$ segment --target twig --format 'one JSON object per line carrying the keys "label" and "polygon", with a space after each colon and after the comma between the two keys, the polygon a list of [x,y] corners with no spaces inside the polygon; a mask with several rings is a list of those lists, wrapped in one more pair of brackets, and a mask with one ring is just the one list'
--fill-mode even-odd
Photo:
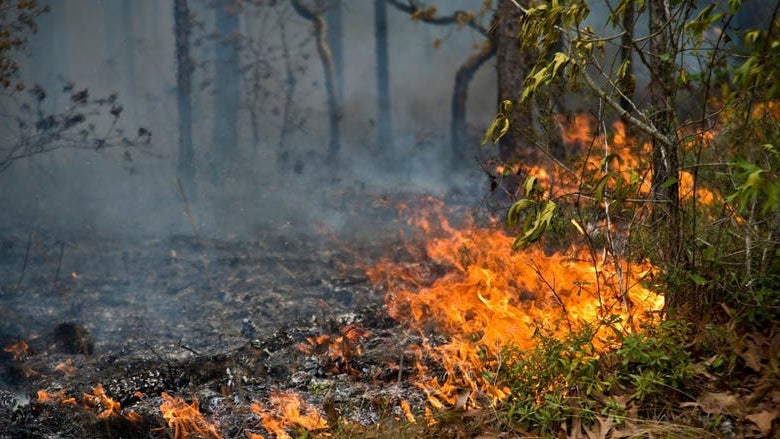
{"label": "twig", "polygon": [[29,253],[31,248],[31,244],[34,233],[34,230],[31,230],[29,234],[26,248],[24,260],[19,279],[18,279],[16,287],[18,288],[23,280],[29,259]]}
{"label": "twig", "polygon": [[202,355],[193,349],[187,346],[182,344],[182,340],[180,338],[178,345],[180,348],[190,352],[199,357]]}
{"label": "twig", "polygon": [[545,278],[542,272],[540,267],[534,262],[528,262],[527,264],[533,269],[541,281],[548,287],[561,308],[568,327],[569,327],[570,332],[573,332],[573,327],[565,304],[553,285]]}
{"label": "twig", "polygon": [[193,215],[192,215],[189,203],[182,185],[180,180],[177,176],[177,184],[179,193],[184,205],[185,211],[186,214],[194,235],[197,241],[200,241]]}
{"label": "twig", "polygon": [[56,243],[60,245],[60,252],[54,278],[54,288],[56,289],[61,268],[61,263],[64,255],[64,251],[65,243],[61,241],[56,241],[58,242]]}

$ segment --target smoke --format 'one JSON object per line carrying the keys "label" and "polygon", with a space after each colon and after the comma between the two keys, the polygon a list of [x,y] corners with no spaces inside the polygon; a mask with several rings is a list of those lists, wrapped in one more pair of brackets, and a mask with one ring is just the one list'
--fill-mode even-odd
{"label": "smoke", "polygon": [[[265,227],[280,229],[295,226],[310,230],[315,220],[339,232],[351,226],[349,198],[394,192],[446,192],[454,185],[479,188],[479,184],[452,172],[448,131],[454,71],[482,39],[465,28],[435,27],[415,21],[392,8],[388,9],[391,103],[393,126],[392,150],[381,150],[376,144],[377,105],[372,2],[343,2],[344,98],[341,153],[337,165],[331,165],[327,155],[328,131],[322,68],[311,39],[312,24],[289,12],[250,16],[248,6],[239,17],[239,30],[246,35],[263,36],[267,48],[277,54],[266,58],[268,75],[281,75],[285,69],[277,48],[281,43],[278,19],[284,18],[291,57],[298,67],[294,99],[294,123],[280,148],[283,85],[250,104],[247,99],[248,86],[242,82],[236,127],[238,155],[226,169],[212,166],[226,145],[216,145],[214,93],[215,48],[222,38],[211,35],[215,29],[214,12],[203,1],[189,1],[194,17],[192,57],[198,67],[193,72],[193,132],[196,166],[196,193],[182,193],[177,182],[177,152],[176,61],[174,55],[173,8],[170,2],[112,2],[77,0],[65,3],[51,1],[51,12],[39,19],[39,32],[29,40],[29,58],[22,60],[24,82],[30,85],[39,84],[50,92],[45,104],[47,112],[69,105],[63,86],[69,82],[88,89],[92,97],[117,93],[124,110],[119,124],[129,134],[141,127],[152,132],[152,154],[129,150],[83,151],[62,150],[17,162],[0,176],[0,223],[12,228],[39,228],[73,237],[94,235],[133,239],[193,233],[193,223],[198,234],[239,237]],[[477,128],[486,124],[494,111],[494,68],[490,65],[485,66],[470,88],[470,123]],[[481,2],[460,1],[441,6],[443,14],[454,8],[478,8]],[[11,120],[1,126],[3,141],[14,141],[16,133]],[[106,129],[106,120],[88,114],[96,130]],[[14,111],[7,99],[3,105],[6,113]],[[250,59],[243,51],[242,62]]]}

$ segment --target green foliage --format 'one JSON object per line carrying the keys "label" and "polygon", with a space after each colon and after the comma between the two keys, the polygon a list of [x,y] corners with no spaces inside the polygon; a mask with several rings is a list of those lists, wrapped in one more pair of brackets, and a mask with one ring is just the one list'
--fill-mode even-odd
{"label": "green foliage", "polygon": [[622,335],[616,330],[617,348],[606,353],[599,352],[594,345],[595,328],[586,325],[561,340],[541,327],[535,333],[536,347],[529,351],[510,350],[506,356],[507,367],[499,378],[504,380],[512,391],[512,398],[506,402],[506,416],[508,421],[522,428],[547,434],[556,434],[562,423],[578,418],[585,424],[592,424],[596,416],[610,416],[620,421],[625,415],[626,405],[630,402],[640,403],[652,399],[671,401],[682,399],[687,396],[682,393],[695,373],[694,365],[685,347],[690,334],[688,326],[673,322],[665,322],[657,326],[644,328],[644,332]]}
{"label": "green foliage", "polygon": [[499,112],[490,125],[483,136],[482,143],[483,145],[489,141],[491,141],[495,144],[507,133],[510,127],[510,115],[512,107],[512,101],[508,100],[505,100],[501,103]]}
{"label": "green foliage", "polygon": [[524,190],[526,197],[515,202],[509,209],[507,215],[507,223],[510,228],[520,227],[521,232],[513,243],[513,249],[523,248],[538,240],[550,226],[555,214],[557,205],[554,201],[541,199],[542,190],[535,176],[529,176],[524,183]]}

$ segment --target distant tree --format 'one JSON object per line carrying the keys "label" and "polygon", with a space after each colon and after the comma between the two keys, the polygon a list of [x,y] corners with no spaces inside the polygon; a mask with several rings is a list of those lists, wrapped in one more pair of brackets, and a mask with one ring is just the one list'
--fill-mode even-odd
{"label": "distant tree", "polygon": [[178,164],[177,168],[178,176],[183,188],[192,201],[196,194],[195,185],[195,177],[194,150],[192,128],[192,106],[191,102],[193,65],[190,55],[191,19],[187,0],[175,0],[173,9],[174,21],[176,69],[178,124]]}
{"label": "distant tree", "polygon": [[344,57],[343,42],[342,13],[342,0],[330,0],[328,6],[326,14],[326,19],[328,26],[328,43],[333,55],[336,88],[339,95],[339,99],[343,102],[344,98]]}
{"label": "distant tree", "polygon": [[316,46],[322,64],[326,90],[330,136],[328,147],[328,160],[333,161],[337,160],[340,147],[340,124],[342,117],[342,105],[335,81],[335,65],[331,49],[328,44],[328,29],[324,14],[327,9],[327,3],[321,0],[314,1],[313,4],[308,4],[303,0],[292,0],[292,4],[296,12],[305,19],[313,23]]}
{"label": "distant tree", "polygon": [[475,51],[463,61],[456,71],[451,102],[450,135],[453,166],[462,166],[466,157],[465,151],[468,144],[468,128],[466,116],[468,91],[468,87],[476,72],[490,59],[496,54],[496,42],[490,29],[478,20],[488,13],[488,7],[483,4],[483,9],[476,12],[459,10],[447,15],[438,14],[435,8],[415,1],[387,0],[387,2],[395,8],[410,15],[413,19],[430,24],[444,26],[456,25],[467,26],[485,38]]}
{"label": "distant tree", "polygon": [[377,105],[378,109],[377,120],[377,145],[381,151],[385,151],[392,150],[392,125],[390,97],[389,55],[388,50],[388,34],[387,11],[385,0],[374,0],[374,14],[376,70],[377,96]]}
{"label": "distant tree", "polygon": [[215,76],[212,90],[214,106],[214,121],[212,139],[212,179],[215,185],[224,177],[228,175],[232,167],[238,160],[238,130],[237,125],[240,102],[240,88],[241,80],[239,64],[239,31],[238,27],[241,8],[237,0],[216,0],[214,7],[216,30],[214,65]]}

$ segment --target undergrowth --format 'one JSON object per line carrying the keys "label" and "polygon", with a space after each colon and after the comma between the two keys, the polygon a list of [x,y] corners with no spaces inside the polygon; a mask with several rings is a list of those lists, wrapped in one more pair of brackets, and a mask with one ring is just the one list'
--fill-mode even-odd
{"label": "undergrowth", "polygon": [[505,370],[500,377],[512,391],[512,396],[503,406],[502,416],[506,422],[528,431],[535,431],[545,435],[556,435],[575,421],[584,425],[592,425],[600,418],[608,418],[619,425],[629,417],[641,416],[639,408],[655,407],[663,409],[677,401],[690,398],[687,387],[694,372],[694,365],[686,346],[689,335],[689,326],[678,322],[666,321],[657,326],[648,326],[641,332],[615,336],[613,342],[616,348],[604,354],[595,348],[593,342],[595,332],[592,326],[587,326],[559,340],[548,331],[541,328],[536,331],[536,347],[529,351],[508,350]]}

